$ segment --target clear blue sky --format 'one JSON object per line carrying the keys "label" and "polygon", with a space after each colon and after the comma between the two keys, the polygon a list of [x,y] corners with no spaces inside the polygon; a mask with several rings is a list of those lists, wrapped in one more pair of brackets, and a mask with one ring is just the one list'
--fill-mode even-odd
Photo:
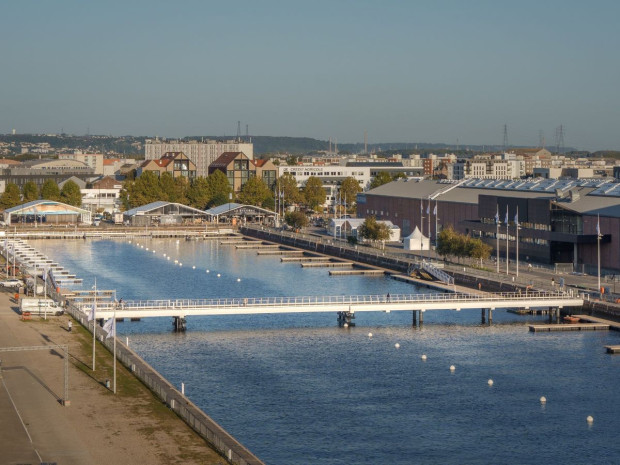
{"label": "clear blue sky", "polygon": [[537,145],[541,129],[549,146],[553,146],[556,126],[565,126],[565,145],[589,150],[620,149],[620,1],[600,1],[374,1],[354,0],[150,1],[14,0],[3,3],[0,19],[1,68],[0,105],[0,132],[70,133],[152,135],[179,137],[190,135],[236,135],[238,119],[254,135],[332,137],[341,142],[362,142],[365,129],[371,142],[438,142],[468,144],[502,144],[504,123],[508,125],[508,138],[511,145]]}

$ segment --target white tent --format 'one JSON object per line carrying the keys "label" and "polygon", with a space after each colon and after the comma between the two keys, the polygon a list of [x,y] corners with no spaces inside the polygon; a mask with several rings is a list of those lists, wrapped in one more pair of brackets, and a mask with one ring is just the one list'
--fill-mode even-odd
{"label": "white tent", "polygon": [[430,245],[430,241],[428,237],[424,236],[417,226],[416,226],[415,230],[408,236],[404,238],[403,242],[405,250],[429,250]]}

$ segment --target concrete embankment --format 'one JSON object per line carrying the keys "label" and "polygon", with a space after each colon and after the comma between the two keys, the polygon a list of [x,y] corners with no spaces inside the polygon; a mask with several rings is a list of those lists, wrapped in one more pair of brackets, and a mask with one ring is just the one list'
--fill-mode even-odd
{"label": "concrete embankment", "polygon": [[[167,380],[133,351],[117,339],[116,344],[116,351],[117,359],[127,368],[163,402],[214,448],[226,458],[229,463],[237,465],[263,465],[262,461],[255,456],[225,430],[180,392]],[[86,316],[70,304],[65,310],[84,327],[90,330]],[[96,326],[96,336],[101,343],[106,346],[109,351],[113,352],[114,338],[105,338],[106,334],[100,327]]]}

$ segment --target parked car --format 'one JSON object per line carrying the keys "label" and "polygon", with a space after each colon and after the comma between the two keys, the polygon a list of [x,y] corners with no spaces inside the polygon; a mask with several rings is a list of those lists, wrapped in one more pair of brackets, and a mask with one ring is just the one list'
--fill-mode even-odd
{"label": "parked car", "polygon": [[21,280],[17,279],[9,279],[0,282],[0,286],[5,287],[20,287],[24,286],[24,284]]}

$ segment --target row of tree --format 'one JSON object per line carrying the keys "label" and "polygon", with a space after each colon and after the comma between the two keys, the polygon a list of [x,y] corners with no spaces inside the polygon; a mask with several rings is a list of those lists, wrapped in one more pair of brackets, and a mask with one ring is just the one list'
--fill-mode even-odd
{"label": "row of tree", "polygon": [[40,199],[58,201],[74,206],[81,207],[82,203],[82,199],[80,187],[74,182],[70,180],[64,183],[61,190],[57,183],[50,179],[44,182],[40,190],[35,182],[29,181],[23,185],[22,190],[15,183],[7,183],[4,193],[0,197],[0,207],[5,209]]}
{"label": "row of tree", "polygon": [[[156,201],[167,201],[180,203],[200,209],[210,208],[229,202],[233,193],[227,176],[218,170],[206,177],[197,177],[190,182],[185,176],[175,178],[169,173],[162,173],[159,177],[153,172],[147,171],[134,180],[126,181],[121,192],[121,199],[126,209],[137,207]],[[318,177],[310,177],[302,189],[298,188],[296,179],[291,175],[286,173],[275,181],[274,185],[268,186],[261,178],[251,177],[233,198],[240,203],[274,209],[277,196],[279,205],[304,205],[316,211],[326,201],[326,194],[321,181]],[[351,199],[348,205],[353,205],[356,194],[362,190],[357,181],[351,177],[343,180],[340,186],[341,197]]]}

